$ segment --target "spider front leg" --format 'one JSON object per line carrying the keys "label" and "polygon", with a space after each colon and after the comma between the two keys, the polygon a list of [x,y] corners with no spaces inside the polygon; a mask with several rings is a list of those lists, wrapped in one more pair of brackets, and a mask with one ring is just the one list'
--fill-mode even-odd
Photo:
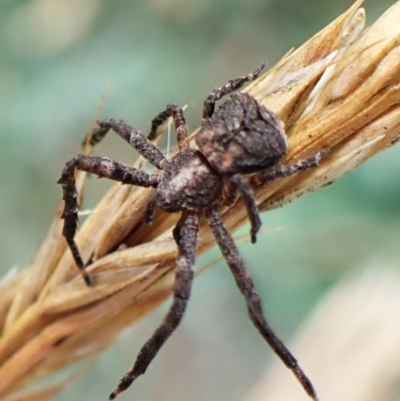
{"label": "spider front leg", "polygon": [[178,247],[178,257],[176,261],[176,267],[173,304],[161,325],[144,345],[138,355],[132,370],[123,377],[115,391],[110,394],[110,400],[114,399],[117,395],[128,388],[140,375],[144,374],[149,365],[165,342],[177,327],[183,317],[190,294],[193,277],[193,268],[195,261],[200,216],[202,212],[183,211],[180,219],[176,227],[173,231],[174,238]]}
{"label": "spider front leg", "polygon": [[156,136],[158,128],[170,117],[172,117],[174,122],[177,135],[179,150],[180,151],[184,150],[189,148],[189,138],[185,118],[183,113],[183,109],[179,106],[175,104],[166,105],[166,109],[163,111],[153,119],[150,132],[148,136],[148,140],[153,140]]}
{"label": "spider front leg", "polygon": [[158,174],[148,174],[142,171],[129,166],[104,157],[78,155],[67,162],[58,181],[63,187],[63,198],[65,205],[61,218],[64,219],[63,233],[76,263],[85,282],[89,287],[92,283],[91,280],[84,269],[85,265],[82,259],[74,239],[77,227],[78,219],[78,209],[77,194],[75,182],[75,170],[85,171],[96,175],[102,177],[121,182],[121,183],[146,187],[156,187],[158,184]]}
{"label": "spider front leg", "polygon": [[205,210],[206,216],[208,223],[225,259],[229,266],[237,284],[240,290],[245,297],[250,318],[262,336],[284,363],[294,374],[308,395],[316,401],[318,399],[312,384],[299,366],[297,361],[279,338],[275,334],[269,326],[264,316],[261,301],[248,271],[243,261],[231,236],[224,225],[217,207],[214,206]]}
{"label": "spider front leg", "polygon": [[229,94],[239,89],[247,82],[253,81],[258,77],[265,66],[265,63],[262,63],[255,71],[245,76],[238,77],[233,79],[229,80],[228,84],[221,87],[217,87],[209,94],[204,102],[203,111],[202,126],[204,126],[209,120],[211,118],[215,108],[215,102],[219,100],[224,96]]}
{"label": "spider front leg", "polygon": [[138,130],[121,120],[111,118],[97,123],[98,127],[93,133],[90,139],[90,144],[93,146],[101,141],[111,129],[126,141],[133,147],[146,159],[152,164],[159,169],[162,169],[165,162],[167,161],[160,150],[153,144]]}

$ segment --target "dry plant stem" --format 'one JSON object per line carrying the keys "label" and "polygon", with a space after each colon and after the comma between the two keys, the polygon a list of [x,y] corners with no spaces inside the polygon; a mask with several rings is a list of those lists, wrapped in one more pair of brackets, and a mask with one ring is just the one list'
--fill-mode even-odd
{"label": "dry plant stem", "polygon": [[[95,262],[88,269],[98,286],[87,290],[77,274],[70,252],[64,252],[65,244],[60,235],[59,214],[32,266],[3,283],[4,295],[0,300],[0,310],[3,329],[0,341],[0,401],[8,399],[31,380],[46,375],[83,358],[89,359],[110,345],[124,328],[151,310],[171,293],[173,278],[173,261],[176,256],[176,247],[171,238],[170,230],[179,216],[167,215],[158,209],[152,226],[144,226],[141,222],[152,190],[136,188],[131,194],[131,187],[118,185],[112,188],[81,227],[77,240],[80,251],[87,260],[93,254]],[[399,35],[400,3],[396,3],[372,26],[361,33],[364,14],[358,1],[340,17],[298,49],[288,54],[279,63],[245,90],[275,112],[286,125],[289,145],[287,164],[307,157],[326,147],[331,148],[331,153],[323,159],[320,167],[295,176],[260,185],[256,176],[250,178],[260,210],[267,210],[284,204],[294,198],[335,180],[396,141],[400,131],[400,66]],[[240,200],[223,212],[224,221],[230,233],[248,221],[244,201]],[[214,245],[210,230],[202,225],[199,237],[199,253]],[[122,245],[131,247],[124,250],[117,250]],[[11,294],[20,294],[11,302]],[[143,254],[145,262],[139,262]],[[91,334],[97,332],[95,340]]]}
{"label": "dry plant stem", "polygon": [[[63,207],[61,204],[58,209],[54,220],[50,228],[47,236],[36,255],[31,265],[27,268],[28,274],[25,274],[24,282],[21,285],[17,294],[14,298],[12,305],[6,317],[6,321],[3,327],[3,331],[6,331],[12,324],[29,305],[34,302],[43,289],[44,284],[52,273],[66,249],[66,243],[59,234],[62,226],[60,219]],[[76,181],[78,196],[78,202],[82,200],[82,195],[86,174],[80,171],[76,176]],[[108,84],[104,91],[92,122],[89,132],[93,129],[96,120],[100,112],[108,88]],[[87,154],[90,150],[86,144],[83,150],[83,154]]]}
{"label": "dry plant stem", "polygon": [[[104,321],[119,310],[129,306],[137,293],[141,292],[150,285],[143,277],[142,280],[137,280],[132,284],[128,285],[118,292],[112,297],[105,297],[102,302],[98,302],[84,309],[79,309],[71,314],[67,314],[53,322],[47,321],[47,325],[42,329],[41,333],[30,341],[18,352],[13,355],[4,363],[0,366],[0,375],[3,379],[0,383],[0,393],[6,389],[13,386],[17,380],[23,377],[43,359],[43,355],[47,355],[51,353],[53,349],[68,340],[69,337],[76,336],[83,327],[89,328],[101,321]],[[159,269],[157,279],[166,272]],[[101,341],[102,336],[94,341],[96,342]],[[23,363],[30,360],[29,364]]]}

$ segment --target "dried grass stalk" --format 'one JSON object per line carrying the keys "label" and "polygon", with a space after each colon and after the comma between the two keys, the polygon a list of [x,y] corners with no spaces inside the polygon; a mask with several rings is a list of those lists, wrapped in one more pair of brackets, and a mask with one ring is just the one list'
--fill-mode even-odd
{"label": "dried grass stalk", "polygon": [[[94,255],[89,271],[97,285],[87,289],[79,276],[61,233],[60,209],[47,236],[32,264],[21,272],[3,280],[0,308],[3,329],[0,341],[0,401],[10,399],[23,388],[28,400],[32,381],[82,359],[89,360],[114,342],[120,332],[154,308],[170,295],[176,251],[170,232],[178,217],[158,210],[153,226],[142,225],[141,219],[152,190],[116,185],[105,196],[80,229],[76,240],[84,258]],[[320,167],[286,179],[281,179],[261,186],[250,178],[261,211],[269,210],[335,180],[396,141],[400,132],[400,67],[399,26],[400,2],[393,6],[371,27],[363,31],[365,16],[360,0],[336,20],[298,49],[289,54],[245,90],[278,114],[286,126],[289,142],[288,163],[310,155],[326,147],[332,151],[322,162]],[[225,223],[232,232],[246,222],[247,216],[243,202],[239,201],[224,213]],[[207,228],[201,227],[199,253],[215,245]],[[122,243],[126,249],[119,250]]]}

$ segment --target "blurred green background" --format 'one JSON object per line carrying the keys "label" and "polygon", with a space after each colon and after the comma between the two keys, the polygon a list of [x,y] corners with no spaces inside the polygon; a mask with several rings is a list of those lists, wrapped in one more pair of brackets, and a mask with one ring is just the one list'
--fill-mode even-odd
{"label": "blurred green background", "polygon": [[[230,78],[250,72],[264,59],[271,66],[288,50],[301,44],[351,5],[351,0],[191,0],[106,1],[102,0],[2,0],[0,7],[0,126],[0,230],[2,274],[14,266],[23,267],[29,263],[47,231],[62,196],[56,181],[65,162],[80,150],[81,141],[91,122],[105,85],[111,82],[101,116],[123,118],[147,133],[151,119],[169,103],[188,104],[187,116],[190,128],[195,129],[199,124],[203,100],[214,86],[223,84]],[[256,246],[244,245],[241,250],[261,293],[270,322],[282,338],[289,339],[302,320],[328,289],[347,272],[374,264],[398,263],[400,253],[400,184],[399,146],[385,152],[333,185],[263,217],[265,231]],[[146,374],[119,400],[241,400],[257,382],[273,355],[248,320],[245,306],[224,263],[220,262],[196,280],[192,300],[183,324],[163,349]],[[165,312],[165,306],[132,331],[102,357],[89,374],[55,399],[62,401],[81,399],[88,401],[105,399],[121,377],[130,367],[141,345],[154,330]],[[132,150],[112,135],[94,151],[127,162],[132,160]],[[381,15],[393,1],[365,1],[369,23]],[[91,179],[87,208],[97,200],[108,184]],[[279,227],[279,231],[267,232]]]}

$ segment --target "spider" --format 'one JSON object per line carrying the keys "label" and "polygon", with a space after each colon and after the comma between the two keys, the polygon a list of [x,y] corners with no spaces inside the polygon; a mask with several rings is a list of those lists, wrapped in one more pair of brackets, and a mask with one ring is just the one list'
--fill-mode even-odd
{"label": "spider", "polygon": [[[234,92],[259,76],[264,67],[264,63],[250,74],[232,79],[224,86],[214,88],[204,102],[201,128],[194,138],[198,149],[191,148],[186,124],[182,108],[175,104],[170,105],[152,120],[151,130],[147,138],[139,131],[121,120],[112,118],[99,122],[90,140],[92,146],[101,141],[110,130],[115,131],[160,171],[150,174],[105,157],[78,155],[66,163],[58,183],[62,185],[65,207],[62,216],[64,220],[63,234],[86,284],[91,285],[91,279],[84,270],[85,266],[74,240],[78,219],[77,211],[78,207],[74,176],[75,170],[80,170],[126,184],[155,188],[145,213],[144,222],[151,224],[156,204],[169,213],[181,212],[181,216],[172,233],[178,249],[172,305],[162,323],[141,349],[133,367],[120,381],[117,387],[110,395],[111,400],[127,388],[145,371],[164,343],[177,327],[182,319],[190,296],[198,237],[200,218],[204,215],[240,290],[246,300],[249,317],[261,335],[283,362],[293,373],[309,396],[317,401],[317,396],[313,386],[290,352],[269,326],[264,316],[262,304],[250,275],[229,232],[221,219],[220,207],[232,205],[239,195],[243,196],[251,226],[251,242],[255,243],[261,223],[252,189],[243,174],[258,173],[261,180],[266,181],[290,175],[317,166],[325,151],[319,152],[308,158],[287,166],[280,164],[287,153],[286,135],[281,122],[273,113],[248,94]],[[170,117],[174,120],[179,150],[169,161],[151,141],[156,136],[158,128]],[[215,102],[230,94],[228,99],[215,112]]]}

